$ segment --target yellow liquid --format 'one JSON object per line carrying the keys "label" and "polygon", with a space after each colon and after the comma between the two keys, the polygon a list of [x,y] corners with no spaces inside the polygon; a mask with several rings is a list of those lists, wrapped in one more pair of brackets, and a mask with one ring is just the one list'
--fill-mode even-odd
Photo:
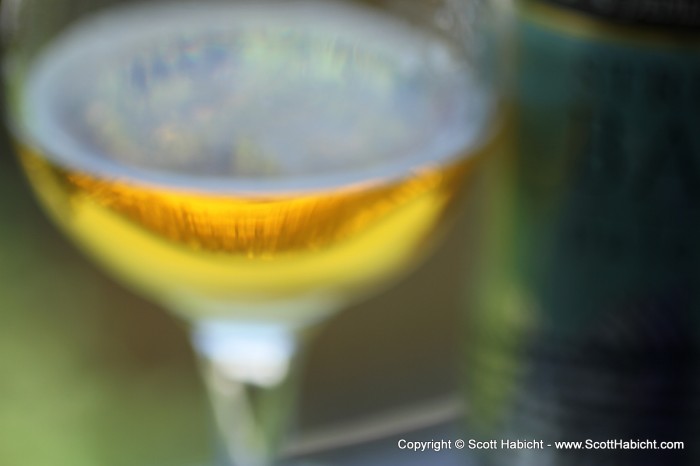
{"label": "yellow liquid", "polygon": [[[307,300],[340,304],[397,276],[426,251],[471,167],[483,116],[476,93],[470,94],[470,78],[458,50],[444,39],[369,10],[311,1],[300,17],[295,7],[209,4],[190,10],[165,5],[108,13],[95,23],[88,19],[52,44],[31,69],[20,100],[19,153],[33,187],[56,221],[92,256],[131,287],[189,317],[230,315],[259,318],[254,309],[249,316],[240,308]],[[88,76],[80,70],[88,62],[93,70]],[[120,34],[127,23],[131,35]]]}
{"label": "yellow liquid", "polygon": [[200,194],[98,178],[87,174],[63,169],[25,146],[20,146],[21,157],[31,182],[43,203],[62,227],[93,256],[127,282],[162,301],[172,303],[217,300],[257,301],[295,298],[309,294],[344,294],[361,292],[403,269],[423,251],[455,197],[473,162],[473,158],[443,167],[425,167],[404,179],[382,183],[368,183],[309,194],[247,197]]}

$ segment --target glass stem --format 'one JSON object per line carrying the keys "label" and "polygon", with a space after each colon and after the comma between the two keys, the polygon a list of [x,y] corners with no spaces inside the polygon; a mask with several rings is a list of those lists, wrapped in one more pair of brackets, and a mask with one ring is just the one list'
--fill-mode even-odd
{"label": "glass stem", "polygon": [[197,322],[192,329],[192,341],[201,361],[201,367],[213,408],[216,421],[231,466],[269,466],[276,460],[285,437],[288,432],[298,393],[302,355],[307,344],[308,329],[291,328],[271,323],[245,323],[222,320]]}

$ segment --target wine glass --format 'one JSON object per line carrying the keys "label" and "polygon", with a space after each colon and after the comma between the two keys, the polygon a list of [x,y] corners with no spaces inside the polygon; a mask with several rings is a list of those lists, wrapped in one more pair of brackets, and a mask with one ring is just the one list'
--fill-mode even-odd
{"label": "wine glass", "polygon": [[5,66],[11,128],[21,163],[38,197],[50,216],[86,253],[122,283],[175,313],[189,325],[229,461],[242,466],[269,465],[276,461],[293,407],[303,349],[321,323],[351,301],[368,295],[399,276],[426,253],[449,212],[486,136],[495,104],[485,56],[486,41],[478,30],[485,13],[482,2],[465,0],[402,0],[332,1],[314,0],[214,1],[17,0],[4,2]]}

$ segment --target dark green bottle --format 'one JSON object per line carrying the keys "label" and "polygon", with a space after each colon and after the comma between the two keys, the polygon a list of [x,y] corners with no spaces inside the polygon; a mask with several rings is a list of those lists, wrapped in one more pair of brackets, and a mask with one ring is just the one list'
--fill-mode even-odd
{"label": "dark green bottle", "polygon": [[[700,27],[700,2],[591,0],[521,1],[513,5],[513,55],[515,59],[511,124],[503,133],[500,148],[482,168],[477,223],[480,227],[479,257],[471,277],[467,355],[467,395],[470,411],[469,436],[479,440],[497,440],[498,449],[468,450],[487,466],[593,466],[700,465]],[[501,440],[541,440],[541,448],[513,450],[501,447]],[[683,449],[660,449],[668,441],[683,442]],[[581,447],[557,448],[556,442],[581,442]]]}

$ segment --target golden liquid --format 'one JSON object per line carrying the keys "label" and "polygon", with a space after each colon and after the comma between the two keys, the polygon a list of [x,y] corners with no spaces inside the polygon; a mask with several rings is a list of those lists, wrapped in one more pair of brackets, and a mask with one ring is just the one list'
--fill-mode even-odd
{"label": "golden liquid", "polygon": [[[343,7],[344,14],[322,2],[308,2],[313,7],[299,18],[294,7],[283,13],[266,4],[248,8],[214,3],[189,11],[167,5],[104,14],[100,20],[87,19],[46,49],[20,84],[20,154],[31,183],[57,222],[89,253],[124,282],[170,308],[191,317],[222,314],[259,319],[262,306],[289,310],[289,302],[324,302],[336,306],[398,275],[426,250],[472,164],[467,149],[475,146],[484,113],[460,51],[442,38],[360,7]],[[81,70],[86,62],[94,70],[87,78]],[[254,185],[253,195],[240,189],[241,184]],[[125,38],[120,32],[128,25],[132,34]]]}
{"label": "golden liquid", "polygon": [[402,179],[367,183],[307,194],[244,197],[195,193],[108,179],[64,169],[25,145],[19,145],[19,151],[28,176],[40,199],[55,219],[86,251],[123,280],[150,296],[188,312],[208,312],[197,303],[214,301],[259,302],[300,298],[309,295],[343,296],[363,292],[394,275],[423,253],[473,164],[473,157],[441,167],[425,167]]}

